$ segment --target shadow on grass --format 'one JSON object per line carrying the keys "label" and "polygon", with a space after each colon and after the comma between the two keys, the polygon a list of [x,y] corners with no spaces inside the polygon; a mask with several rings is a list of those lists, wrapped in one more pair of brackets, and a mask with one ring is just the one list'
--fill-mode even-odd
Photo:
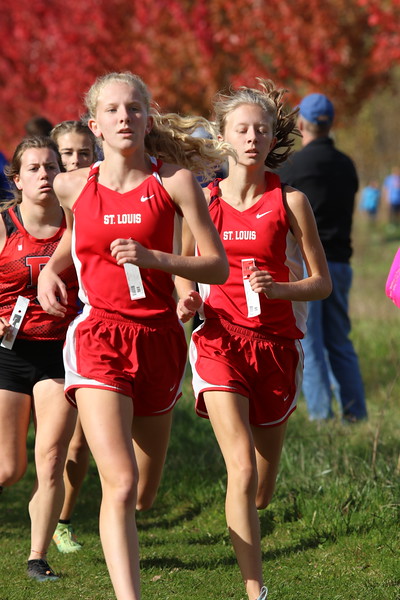
{"label": "shadow on grass", "polygon": [[205,506],[195,505],[183,507],[183,508],[178,515],[168,518],[156,516],[153,514],[156,512],[165,514],[166,510],[162,506],[157,510],[153,508],[149,512],[144,514],[138,513],[137,516],[137,521],[138,529],[145,531],[155,529],[169,529],[178,525],[186,521],[191,521],[201,513]]}
{"label": "shadow on grass", "polygon": [[[177,557],[168,557],[162,556],[143,558],[141,561],[142,567],[147,569],[156,568],[167,570],[176,568],[191,571],[198,569],[211,570],[220,567],[230,567],[236,565],[236,559],[232,547],[229,547],[230,556],[219,557],[213,556],[207,559],[201,558],[193,560],[187,560]],[[263,561],[268,561],[272,562],[284,557],[289,557],[296,554],[317,548],[326,544],[335,544],[337,541],[337,535],[333,532],[326,531],[318,532],[313,531],[309,536],[304,536],[297,541],[285,547],[263,551],[262,556]],[[210,545],[214,546],[225,542],[225,535],[221,535],[187,541],[187,545]],[[181,543],[182,555],[185,551],[184,548],[185,544]],[[354,528],[353,533],[357,533],[357,528]],[[145,548],[147,544],[143,543],[142,547]],[[204,552],[200,554],[204,557]]]}
{"label": "shadow on grass", "polygon": [[[220,557],[213,556],[208,559],[201,558],[193,560],[187,560],[176,557],[157,556],[157,557],[142,558],[141,563],[142,567],[147,569],[156,568],[165,570],[177,568],[192,571],[198,569],[211,570],[220,567],[234,566],[237,562],[232,547],[230,551],[230,556]],[[262,557],[263,561],[274,561],[282,557],[286,557],[312,549],[318,548],[322,543],[332,542],[336,541],[334,535],[331,540],[328,540],[328,535],[321,536],[313,534],[308,538],[303,538],[296,543],[284,548],[269,550],[262,553]],[[220,541],[214,538],[209,543],[214,544]],[[184,548],[182,544],[182,554],[184,554]]]}

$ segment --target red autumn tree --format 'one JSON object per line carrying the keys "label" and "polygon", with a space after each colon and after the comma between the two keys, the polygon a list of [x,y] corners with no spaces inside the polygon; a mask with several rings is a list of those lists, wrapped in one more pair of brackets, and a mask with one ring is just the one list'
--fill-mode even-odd
{"label": "red autumn tree", "polygon": [[372,48],[371,57],[371,71],[384,73],[400,62],[400,0],[358,0],[359,5],[368,13],[368,24],[371,30],[375,32],[375,42]]}
{"label": "red autumn tree", "polygon": [[9,153],[24,133],[24,123],[35,114],[43,114],[55,123],[68,118],[78,118],[83,111],[83,95],[97,76],[109,71],[131,70],[143,77],[162,109],[209,115],[210,101],[214,93],[232,84],[254,85],[255,77],[270,78],[291,90],[290,100],[295,103],[303,93],[322,90],[331,96],[342,113],[353,114],[377,86],[389,81],[391,66],[398,60],[400,1],[352,0],[276,0],[267,3],[262,0],[153,0],[101,0],[71,1],[20,0],[4,8],[0,25],[3,43],[0,63],[0,148]]}

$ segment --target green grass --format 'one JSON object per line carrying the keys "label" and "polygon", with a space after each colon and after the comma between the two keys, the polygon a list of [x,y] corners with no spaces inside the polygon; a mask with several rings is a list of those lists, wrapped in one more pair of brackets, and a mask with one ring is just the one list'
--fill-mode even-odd
{"label": "green grass", "polygon": [[[265,577],[272,600],[400,600],[399,533],[400,484],[399,404],[400,312],[384,295],[384,285],[391,260],[399,243],[395,235],[388,238],[382,225],[372,232],[361,222],[356,224],[356,251],[353,263],[355,275],[351,301],[354,343],[359,354],[367,394],[369,421],[352,426],[342,425],[339,419],[323,424],[308,421],[303,400],[290,420],[275,496],[269,508],[260,514]],[[185,600],[189,598],[238,600],[246,597],[228,536],[224,518],[225,469],[208,422],[194,415],[190,381],[186,379],[184,396],[175,410],[173,433],[160,493],[153,509],[137,516],[141,545],[143,598]],[[60,555],[52,545],[48,561],[64,576],[59,582],[42,584],[29,581],[24,572],[29,546],[29,524],[27,502],[34,474],[31,459],[29,470],[23,480],[3,494],[0,501],[0,600],[23,600],[59,598],[66,600],[110,600],[114,598],[98,537],[99,484],[96,469],[92,464],[75,512],[75,525],[85,548],[76,555]],[[28,445],[32,459],[32,438]]]}

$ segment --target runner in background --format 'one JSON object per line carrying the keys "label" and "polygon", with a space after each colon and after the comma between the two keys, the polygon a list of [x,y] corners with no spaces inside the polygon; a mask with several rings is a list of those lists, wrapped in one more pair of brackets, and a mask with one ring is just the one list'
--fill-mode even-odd
{"label": "runner in background", "polygon": [[[0,334],[2,341],[0,349],[0,434],[2,459],[0,463],[0,485],[6,487],[18,482],[27,470],[27,438],[31,415],[35,429],[35,453],[36,480],[29,506],[31,525],[31,548],[28,560],[28,576],[40,581],[59,579],[48,564],[46,556],[64,499],[63,471],[69,442],[75,425],[76,414],[64,397],[64,369],[62,352],[67,326],[77,313],[77,296],[78,286],[74,269],[71,265],[60,274],[65,282],[65,318],[61,320],[47,314],[37,302],[37,281],[40,270],[54,252],[66,228],[65,217],[53,189],[53,181],[60,171],[61,163],[56,144],[50,138],[32,137],[23,140],[16,149],[10,165],[6,169],[7,175],[15,187],[15,198],[3,206],[0,218],[0,259],[1,263],[0,294]],[[13,334],[19,326],[15,340]]]}
{"label": "runner in background", "polygon": [[[90,457],[90,452],[78,414],[76,422],[75,430],[69,445],[64,472],[65,497],[59,520],[53,538],[58,550],[63,553],[76,552],[82,548],[76,537],[71,523],[71,519],[74,508],[88,470]],[[88,167],[96,161],[96,139],[88,127],[80,121],[68,120],[60,123],[53,128],[50,135],[57,145],[61,156],[62,165],[66,171],[71,171],[79,168]]]}

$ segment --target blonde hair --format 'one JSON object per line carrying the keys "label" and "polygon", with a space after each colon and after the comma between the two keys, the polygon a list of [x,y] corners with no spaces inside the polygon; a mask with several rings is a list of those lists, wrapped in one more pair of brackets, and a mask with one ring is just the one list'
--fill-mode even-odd
{"label": "blonde hair", "polygon": [[[103,88],[110,83],[115,82],[125,83],[135,88],[141,96],[147,112],[154,118],[152,130],[145,137],[145,149],[148,154],[167,162],[177,164],[192,171],[195,175],[204,180],[211,179],[229,154],[235,157],[235,153],[229,145],[217,139],[215,129],[207,119],[199,116],[181,116],[175,113],[160,113],[151,98],[149,90],[143,81],[138,75],[128,72],[110,73],[98,78],[85,96],[85,102],[89,118],[95,118],[98,99]],[[210,136],[206,138],[194,137],[196,130],[204,128]]]}
{"label": "blonde hair", "polygon": [[87,125],[81,121],[73,120],[67,120],[61,122],[54,127],[50,132],[50,136],[56,143],[58,146],[58,138],[61,136],[72,132],[73,133],[81,134],[85,135],[89,139],[92,152],[93,152],[93,158],[96,158],[96,139],[94,135]]}
{"label": "blonde hair", "polygon": [[32,148],[48,148],[54,151],[61,171],[62,168],[61,157],[56,144],[54,140],[49,137],[43,136],[31,136],[23,139],[16,148],[10,163],[4,169],[5,174],[12,185],[12,189],[14,198],[11,200],[0,205],[0,213],[22,202],[22,190],[17,189],[14,183],[14,177],[20,173],[22,158],[25,151]]}
{"label": "blonde hair", "polygon": [[267,114],[271,115],[273,122],[273,135],[277,138],[277,142],[273,149],[268,155],[265,161],[265,165],[272,169],[276,168],[285,161],[293,151],[294,139],[291,135],[301,135],[296,126],[298,109],[287,112],[285,112],[283,98],[288,90],[284,89],[277,89],[271,80],[265,80],[261,78],[257,78],[260,89],[253,88],[242,86],[235,90],[231,89],[227,94],[219,93],[216,98],[213,105],[216,125],[218,131],[222,136],[225,129],[227,116],[240,105],[247,104],[255,104],[261,107]]}

